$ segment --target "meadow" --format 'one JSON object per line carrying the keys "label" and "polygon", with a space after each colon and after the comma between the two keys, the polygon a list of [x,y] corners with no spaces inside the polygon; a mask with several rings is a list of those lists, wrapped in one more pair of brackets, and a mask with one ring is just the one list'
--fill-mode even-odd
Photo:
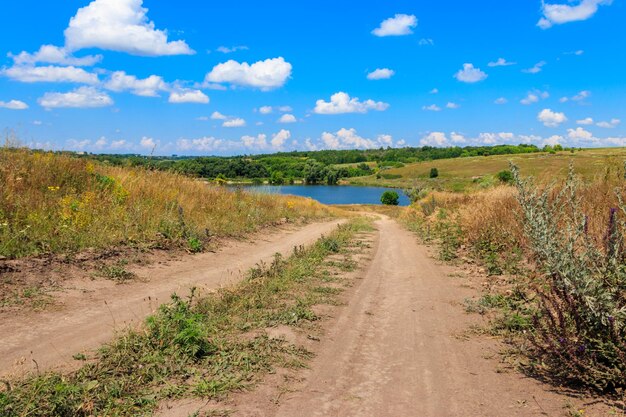
{"label": "meadow", "polygon": [[0,256],[12,259],[34,255],[76,252],[88,248],[100,249],[118,245],[149,247],[182,247],[193,252],[199,252],[213,239],[223,237],[239,237],[263,227],[281,222],[312,219],[330,216],[331,210],[312,200],[294,197],[271,196],[230,190],[208,182],[169,172],[151,170],[140,167],[119,167],[69,155],[5,147],[0,150]]}

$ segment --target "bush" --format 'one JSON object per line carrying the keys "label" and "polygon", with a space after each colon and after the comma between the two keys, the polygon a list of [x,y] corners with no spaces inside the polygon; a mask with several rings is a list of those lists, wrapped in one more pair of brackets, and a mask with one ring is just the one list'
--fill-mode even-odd
{"label": "bush", "polygon": [[398,205],[399,203],[399,196],[397,192],[393,191],[386,191],[382,194],[381,199],[381,203],[385,205]]}
{"label": "bush", "polygon": [[511,171],[509,170],[505,170],[501,171],[496,175],[497,179],[503,183],[512,183],[513,181],[513,175]]}
{"label": "bush", "polygon": [[431,168],[429,175],[430,178],[437,178],[439,175],[438,169],[436,168]]}
{"label": "bush", "polygon": [[[530,180],[521,180],[517,166],[512,166],[512,172],[519,194],[518,199],[523,212],[524,230],[532,257],[536,261],[538,277],[536,288],[539,311],[534,318],[534,331],[530,337],[534,347],[532,353],[540,365],[539,370],[546,371],[558,380],[594,388],[600,391],[611,391],[626,387],[626,259],[623,236],[626,225],[618,216],[618,208],[611,208],[603,240],[597,240],[589,230],[589,218],[583,210],[584,201],[579,197],[580,189],[570,165],[570,175],[564,186],[557,190],[549,187],[540,192]],[[626,206],[618,193],[619,211],[626,214]]]}

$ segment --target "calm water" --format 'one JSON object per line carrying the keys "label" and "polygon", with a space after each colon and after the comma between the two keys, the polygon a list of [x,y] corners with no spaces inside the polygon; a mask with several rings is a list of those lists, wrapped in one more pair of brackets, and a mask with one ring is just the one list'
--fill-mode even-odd
{"label": "calm water", "polygon": [[[324,204],[380,204],[380,198],[383,192],[391,189],[380,187],[346,186],[308,185],[296,185],[274,186],[262,185],[264,186],[246,186],[245,190],[253,190],[257,192],[282,194],[287,195],[292,195],[312,198]],[[401,190],[395,190],[400,196],[400,205],[404,206],[409,205],[410,201]]]}

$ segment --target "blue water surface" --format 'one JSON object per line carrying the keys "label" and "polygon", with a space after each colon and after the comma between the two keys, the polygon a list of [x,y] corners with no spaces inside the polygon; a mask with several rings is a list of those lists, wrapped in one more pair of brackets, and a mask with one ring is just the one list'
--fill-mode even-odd
{"label": "blue water surface", "polygon": [[400,197],[399,204],[405,207],[411,203],[402,190],[380,187],[354,186],[341,185],[339,186],[317,185],[295,185],[273,186],[263,185],[261,186],[248,186],[242,187],[248,191],[309,197],[322,203],[331,205],[336,204],[381,204],[380,200],[381,196],[385,191],[392,190],[397,192]]}

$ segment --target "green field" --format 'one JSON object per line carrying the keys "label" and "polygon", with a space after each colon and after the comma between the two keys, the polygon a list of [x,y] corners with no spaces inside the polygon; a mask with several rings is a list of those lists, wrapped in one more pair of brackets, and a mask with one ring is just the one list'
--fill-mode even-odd
{"label": "green field", "polygon": [[[552,154],[544,153],[486,156],[446,159],[413,163],[401,168],[394,168],[381,171],[380,179],[374,175],[349,179],[349,183],[357,185],[372,185],[405,188],[415,186],[426,186],[431,188],[455,191],[465,191],[490,185],[496,181],[495,175],[500,171],[508,169],[510,161],[519,166],[523,174],[537,177],[542,181],[562,178],[566,176],[570,162],[574,164],[575,172],[587,179],[591,179],[606,175],[607,170],[620,168],[626,159],[626,148],[605,148],[601,149],[589,149],[572,152],[565,151]],[[430,168],[437,168],[440,176],[434,179],[429,178]]]}

